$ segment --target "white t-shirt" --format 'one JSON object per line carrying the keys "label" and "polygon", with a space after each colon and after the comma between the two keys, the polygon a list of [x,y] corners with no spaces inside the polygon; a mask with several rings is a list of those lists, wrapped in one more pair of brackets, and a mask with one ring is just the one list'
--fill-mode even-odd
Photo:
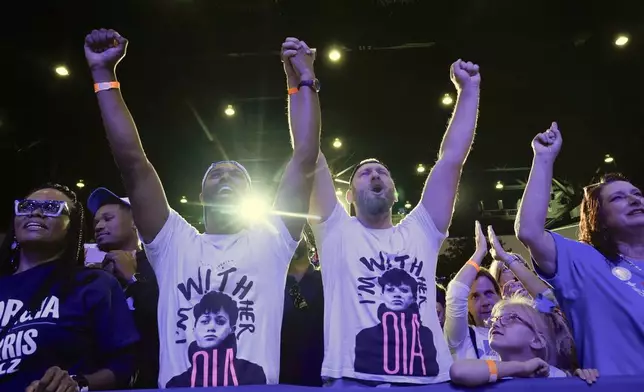
{"label": "white t-shirt", "polygon": [[160,341],[160,362],[159,385],[163,387],[191,387],[278,383],[280,356],[280,339],[285,285],[288,265],[297,246],[281,219],[273,216],[266,222],[230,235],[214,235],[200,234],[175,211],[171,209],[167,222],[153,241],[145,246],[147,256],[156,273],[159,287],[158,321]]}
{"label": "white t-shirt", "polygon": [[326,222],[312,224],[320,258],[325,301],[325,355],[321,373],[324,378],[350,378],[391,383],[427,384],[447,381],[452,360],[437,317],[435,278],[437,255],[445,235],[438,231],[425,208],[420,204],[395,227],[388,229],[367,229],[354,217],[350,217],[339,202]]}
{"label": "white t-shirt", "polygon": [[[489,328],[473,326],[468,325],[468,296],[470,291],[470,287],[463,283],[452,279],[448,286],[446,296],[446,319],[444,332],[450,349],[455,359],[473,359],[485,357],[489,359],[499,360],[498,355],[491,348],[489,342]],[[476,347],[473,345],[469,330],[470,326],[474,332],[476,343]]]}
{"label": "white t-shirt", "polygon": [[498,354],[493,350],[491,348],[489,342],[489,328],[483,327],[477,327],[472,325],[468,326],[473,329],[476,340],[476,352],[472,342],[472,341],[469,335],[469,328],[467,337],[461,343],[461,344],[453,348],[450,348],[453,354],[455,359],[477,359],[477,350],[479,355],[478,358],[482,358],[484,356],[490,359],[499,360]]}

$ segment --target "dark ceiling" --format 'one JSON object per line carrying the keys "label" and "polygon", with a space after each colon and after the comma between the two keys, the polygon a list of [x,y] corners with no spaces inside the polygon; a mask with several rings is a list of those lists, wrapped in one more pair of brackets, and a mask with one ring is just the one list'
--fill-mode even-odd
{"label": "dark ceiling", "polygon": [[[342,63],[332,64],[321,55],[316,70],[322,84],[324,146],[337,171],[373,155],[389,164],[405,201],[417,202],[423,180],[414,170],[418,163],[432,164],[451,111],[439,105],[442,94],[453,92],[448,73],[450,62],[462,58],[480,63],[483,80],[478,135],[464,175],[454,233],[469,233],[480,200],[517,199],[519,194],[498,196],[494,182],[526,179],[527,172],[494,173],[485,169],[528,167],[531,160],[530,140],[556,119],[564,135],[564,148],[556,168],[556,176],[577,186],[590,181],[602,164],[605,153],[614,155],[617,168],[642,183],[644,56],[644,8],[639,1],[554,1],[464,0],[460,1],[266,0],[114,0],[107,2],[46,1],[44,5],[24,4],[2,14],[14,20],[1,37],[4,60],[0,66],[4,76],[0,98],[0,151],[5,171],[0,218],[9,219],[11,201],[42,181],[53,180],[72,185],[84,178],[87,187],[79,191],[84,199],[93,187],[108,186],[122,193],[120,179],[109,152],[83,54],[83,37],[93,28],[114,28],[130,40],[129,53],[118,68],[122,89],[139,128],[145,149],[160,175],[172,204],[187,215],[199,216],[199,207],[177,203],[183,194],[193,201],[198,197],[201,176],[209,163],[226,155],[247,165],[257,183],[269,191],[290,150],[285,112],[285,84],[277,51],[285,36],[298,36],[322,52],[333,44],[344,48]],[[624,32],[632,36],[628,46],[619,49],[612,44],[616,35]],[[59,79],[52,70],[55,64],[66,64],[72,75]],[[230,119],[222,114],[226,104],[234,104],[238,114]],[[344,147],[340,153],[329,148],[334,137],[343,139]],[[208,140],[203,127],[216,136],[219,144]]]}

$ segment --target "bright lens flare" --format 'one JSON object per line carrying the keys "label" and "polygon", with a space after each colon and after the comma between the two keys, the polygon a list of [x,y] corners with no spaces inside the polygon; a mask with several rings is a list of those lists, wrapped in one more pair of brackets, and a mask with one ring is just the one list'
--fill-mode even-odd
{"label": "bright lens flare", "polygon": [[235,115],[235,110],[232,105],[228,105],[224,112],[228,117]]}
{"label": "bright lens flare", "polygon": [[85,187],[84,181],[83,180],[79,180],[76,185],[77,187],[81,189]]}
{"label": "bright lens flare", "polygon": [[605,163],[612,163],[614,162],[614,158],[611,155],[607,154],[606,153],[604,160]]}
{"label": "bright lens flare", "polygon": [[57,66],[55,69],[56,74],[62,77],[70,76],[69,75],[69,71],[65,66],[59,65],[61,66]]}
{"label": "bright lens flare", "polygon": [[426,169],[423,164],[419,164],[416,169],[418,173],[423,173],[427,170]]}
{"label": "bright lens flare", "polygon": [[332,49],[329,53],[328,56],[331,61],[336,62],[340,60],[342,56],[340,51],[336,49]]}
{"label": "bright lens flare", "polygon": [[629,41],[629,37],[625,35],[619,35],[615,40],[615,45],[621,47],[626,45]]}
{"label": "bright lens flare", "polygon": [[268,202],[264,199],[258,196],[250,196],[242,201],[239,207],[239,213],[242,217],[244,219],[248,221],[259,221],[265,219],[268,215],[270,211],[270,206]]}
{"label": "bright lens flare", "polygon": [[335,138],[332,145],[333,145],[333,147],[337,149],[341,147],[342,147],[342,143],[340,139],[339,138]]}
{"label": "bright lens flare", "polygon": [[184,196],[182,196],[181,200],[180,198],[180,203],[184,204],[188,203],[188,201],[186,197]]}
{"label": "bright lens flare", "polygon": [[495,189],[500,190],[504,189],[504,185],[501,181],[497,181],[496,186],[495,184]]}
{"label": "bright lens flare", "polygon": [[444,106],[449,106],[453,104],[453,99],[449,94],[445,94],[442,99],[441,101]]}
{"label": "bright lens flare", "polygon": [[409,201],[407,201],[404,206],[407,209],[411,209],[412,205]]}

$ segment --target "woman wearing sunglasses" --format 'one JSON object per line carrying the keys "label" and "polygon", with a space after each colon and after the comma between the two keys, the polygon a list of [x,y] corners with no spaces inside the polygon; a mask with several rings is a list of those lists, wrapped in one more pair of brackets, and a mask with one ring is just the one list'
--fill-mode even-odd
{"label": "woman wearing sunglasses", "polygon": [[[500,361],[496,358],[484,357],[480,359],[464,359],[455,361],[450,370],[452,383],[468,386],[477,386],[494,382],[502,378],[567,377],[569,373],[557,367],[560,358],[571,354],[570,350],[572,337],[564,321],[549,309],[537,309],[540,305],[525,297],[518,296],[500,301],[494,308],[488,323],[490,327],[489,336],[491,348],[499,355]],[[599,375],[595,369],[577,369],[574,374],[589,383],[594,383]]]}
{"label": "woman wearing sunglasses", "polygon": [[46,390],[63,392],[108,389],[127,387],[134,373],[132,348],[139,338],[118,281],[103,271],[84,269],[84,210],[73,192],[64,186],[49,184],[32,191],[24,200],[14,202],[14,216],[10,230],[0,248],[0,341],[4,342],[0,355],[0,390],[28,392]]}
{"label": "woman wearing sunglasses", "polygon": [[553,165],[562,145],[562,136],[555,122],[547,131],[537,135],[533,141],[534,159],[516,223],[517,236],[529,249],[537,267],[537,272],[552,285],[558,302],[572,326],[581,366],[596,368],[604,375],[640,375],[644,373],[644,362],[641,357],[644,350],[644,251],[644,198],[641,191],[623,177],[615,175],[606,176],[600,183],[586,187],[581,207],[578,242],[545,230],[553,172]]}

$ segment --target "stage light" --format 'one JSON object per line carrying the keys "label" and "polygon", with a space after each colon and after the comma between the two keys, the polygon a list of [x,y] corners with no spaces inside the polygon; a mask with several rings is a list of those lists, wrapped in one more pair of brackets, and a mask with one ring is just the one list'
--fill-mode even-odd
{"label": "stage light", "polygon": [[270,206],[268,202],[263,198],[257,195],[253,195],[246,198],[240,203],[239,208],[239,213],[245,220],[252,221],[256,221],[263,220],[267,216],[270,211]]}
{"label": "stage light", "polygon": [[76,186],[81,189],[85,187],[84,181],[82,179],[77,182]]}
{"label": "stage light", "polygon": [[621,47],[625,46],[629,41],[629,37],[625,35],[621,34],[623,35],[618,35],[615,40],[614,43],[616,46]]}
{"label": "stage light", "polygon": [[328,55],[329,59],[333,62],[337,62],[341,59],[342,55],[340,51],[337,49],[333,49],[329,51]]}
{"label": "stage light", "polygon": [[612,163],[614,162],[614,158],[611,155],[607,154],[606,153],[604,160],[605,163]]}
{"label": "stage light", "polygon": [[453,99],[450,94],[445,94],[442,99],[441,102],[444,106],[449,106],[453,104]]}
{"label": "stage light", "polygon": [[404,206],[406,209],[410,209],[412,208],[412,204],[408,201],[407,201]]}
{"label": "stage light", "polygon": [[338,196],[342,196],[343,194],[342,190],[341,189],[337,189],[336,191],[336,195]]}
{"label": "stage light", "polygon": [[227,116],[231,117],[231,116],[235,115],[235,110],[233,106],[234,105],[228,105],[224,112]]}
{"label": "stage light", "polygon": [[339,138],[335,138],[332,145],[334,148],[338,149],[342,147],[342,143],[340,139]]}
{"label": "stage light", "polygon": [[180,198],[180,203],[185,204],[189,201],[187,200],[186,196],[182,196],[181,200]]}
{"label": "stage light", "polygon": [[423,164],[419,164],[416,169],[418,173],[423,173],[427,170],[426,169]]}
{"label": "stage light", "polygon": [[69,75],[69,70],[64,66],[60,65],[55,68],[55,70],[56,74],[62,77],[70,76]]}
{"label": "stage light", "polygon": [[504,185],[501,181],[497,181],[496,186],[495,184],[495,189],[499,190],[503,190],[504,189]]}

